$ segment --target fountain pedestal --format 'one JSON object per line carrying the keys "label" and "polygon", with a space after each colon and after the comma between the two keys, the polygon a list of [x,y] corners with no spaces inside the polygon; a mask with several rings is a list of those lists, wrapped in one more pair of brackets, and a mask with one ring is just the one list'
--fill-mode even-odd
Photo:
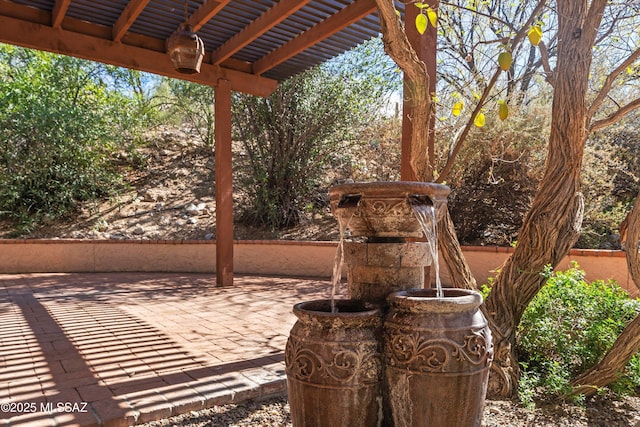
{"label": "fountain pedestal", "polygon": [[429,243],[414,241],[424,237],[423,227],[415,213],[415,206],[432,206],[434,215],[441,216],[446,208],[446,198],[450,191],[448,187],[439,184],[419,182],[372,182],[336,185],[329,190],[332,211],[339,223],[342,231],[349,230],[351,238],[360,238],[365,241],[344,242],[344,257],[347,274],[348,287],[351,298],[385,305],[386,295],[399,290],[425,287],[425,268],[433,263]]}
{"label": "fountain pedestal", "polygon": [[432,261],[427,242],[397,243],[365,243],[344,242],[344,260],[346,265],[349,294],[352,299],[360,300],[380,304],[384,304],[387,297],[390,293],[405,289],[425,287],[425,267],[431,265]]}

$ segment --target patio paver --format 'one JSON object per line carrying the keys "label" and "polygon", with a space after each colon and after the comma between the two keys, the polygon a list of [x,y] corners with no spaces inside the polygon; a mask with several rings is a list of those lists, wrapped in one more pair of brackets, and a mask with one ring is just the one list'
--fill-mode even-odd
{"label": "patio paver", "polygon": [[326,280],[261,277],[237,277],[234,287],[216,288],[214,275],[154,273],[132,273],[74,274],[38,274],[0,275],[0,426],[126,426],[217,405],[285,393],[284,348],[289,331],[295,320],[290,308],[297,302],[328,297],[330,283]]}

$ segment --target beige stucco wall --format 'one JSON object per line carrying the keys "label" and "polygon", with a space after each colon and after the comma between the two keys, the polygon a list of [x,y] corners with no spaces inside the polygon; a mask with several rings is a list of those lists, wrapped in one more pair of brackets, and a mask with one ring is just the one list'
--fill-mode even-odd
{"label": "beige stucco wall", "polygon": [[[619,285],[627,290],[630,294],[640,296],[640,293],[631,279],[628,272],[625,253],[621,251],[599,250],[584,250],[576,249],[570,251],[569,255],[563,258],[556,270],[565,270],[571,267],[575,261],[586,274],[587,281],[614,279]],[[513,252],[513,248],[497,247],[468,247],[463,247],[464,255],[478,283],[483,284],[488,282],[489,277],[493,277],[509,256]],[[450,282],[448,271],[444,268],[441,277],[444,283]]]}
{"label": "beige stucco wall", "polygon": [[[138,271],[215,273],[215,241],[148,241],[26,240],[0,240],[0,273],[57,272],[89,272]],[[277,275],[311,277],[331,277],[336,247],[336,242],[260,241],[237,241],[234,246],[234,270],[240,274]],[[558,268],[567,269],[574,260],[586,271],[588,280],[614,279],[634,295],[640,295],[629,276],[624,252],[597,250],[572,250]],[[492,247],[463,247],[464,254],[478,283],[486,283],[512,252],[512,248]],[[441,276],[444,283],[449,283],[448,270],[442,267]]]}

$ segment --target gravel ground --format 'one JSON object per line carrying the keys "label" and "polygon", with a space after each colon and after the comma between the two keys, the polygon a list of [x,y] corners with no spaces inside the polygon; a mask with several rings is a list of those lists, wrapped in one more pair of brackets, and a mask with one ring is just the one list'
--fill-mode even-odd
{"label": "gravel ground", "polygon": [[[640,427],[640,397],[634,397],[617,400],[598,397],[588,401],[584,408],[565,404],[551,404],[541,405],[534,410],[528,410],[510,401],[487,401],[485,408],[482,426],[487,427],[598,427]],[[220,406],[175,417],[165,419],[140,425],[146,427],[277,427],[291,427],[288,402],[284,397],[248,403],[237,405],[233,404]]]}

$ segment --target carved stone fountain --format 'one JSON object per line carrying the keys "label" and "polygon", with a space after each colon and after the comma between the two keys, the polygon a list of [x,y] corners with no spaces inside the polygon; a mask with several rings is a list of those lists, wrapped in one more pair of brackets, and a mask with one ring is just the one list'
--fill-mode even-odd
{"label": "carved stone fountain", "polygon": [[293,427],[377,426],[414,427],[479,427],[493,350],[486,320],[479,309],[482,299],[478,292],[460,289],[437,290],[425,288],[425,268],[437,260],[435,224],[431,235],[421,213],[429,212],[437,219],[445,210],[449,188],[440,184],[413,182],[375,182],[338,185],[330,189],[331,207],[343,233],[348,230],[352,241],[339,243],[344,253],[350,299],[312,301],[298,304],[293,308],[298,320],[292,329],[285,352],[288,391]]}
{"label": "carved stone fountain", "polygon": [[432,262],[428,242],[419,242],[415,240],[423,237],[423,230],[414,213],[414,205],[433,205],[437,215],[441,215],[446,206],[446,198],[450,189],[443,185],[418,182],[374,182],[337,185],[330,189],[330,199],[332,210],[339,223],[347,226],[352,238],[364,238],[361,242],[353,241],[344,243],[345,262],[347,270],[347,281],[351,298],[376,303],[383,303],[391,292],[404,289],[423,288],[425,284],[425,270]]}

